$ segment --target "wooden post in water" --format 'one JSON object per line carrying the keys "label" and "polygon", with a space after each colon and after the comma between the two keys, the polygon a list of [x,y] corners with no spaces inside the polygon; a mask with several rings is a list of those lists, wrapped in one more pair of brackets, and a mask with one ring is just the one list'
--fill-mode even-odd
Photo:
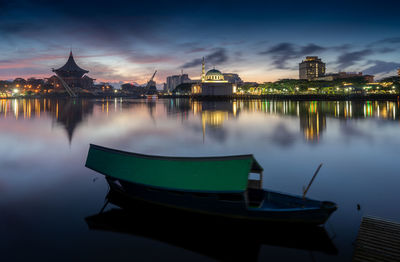
{"label": "wooden post in water", "polygon": [[321,163],[318,167],[313,176],[306,189],[304,190],[303,195],[303,200],[305,199],[306,193],[307,193],[315,178],[323,164]]}

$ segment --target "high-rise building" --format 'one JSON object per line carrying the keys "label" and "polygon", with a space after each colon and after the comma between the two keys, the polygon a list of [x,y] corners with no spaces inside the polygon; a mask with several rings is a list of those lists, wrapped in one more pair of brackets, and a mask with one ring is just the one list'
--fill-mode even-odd
{"label": "high-rise building", "polygon": [[324,63],[316,56],[307,56],[305,60],[302,61],[299,65],[299,77],[300,79],[304,79],[311,80],[315,78],[322,77],[325,75],[325,68],[326,70],[325,63]]}
{"label": "high-rise building", "polygon": [[182,75],[177,75],[169,76],[167,77],[166,86],[167,91],[172,91],[179,85],[183,83],[191,83],[191,79],[188,76],[188,74],[180,74]]}

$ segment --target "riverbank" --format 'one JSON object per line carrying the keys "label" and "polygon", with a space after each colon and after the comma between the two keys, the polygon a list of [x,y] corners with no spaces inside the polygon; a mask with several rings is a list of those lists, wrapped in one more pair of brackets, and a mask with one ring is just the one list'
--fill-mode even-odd
{"label": "riverbank", "polygon": [[[62,99],[75,98],[70,96],[66,93],[59,93],[55,94],[49,94],[21,95],[17,95],[6,97],[1,97],[0,99],[41,99],[45,98],[58,99]],[[76,98],[133,98],[135,99],[144,98],[137,95],[122,94],[110,93],[98,95],[96,95],[88,93],[81,93],[83,94],[78,94]]]}
{"label": "riverbank", "polygon": [[[221,96],[209,96],[187,95],[164,95],[160,94],[158,98],[176,99],[181,98],[190,99],[200,101],[215,101],[238,100],[253,100],[257,99],[274,100],[283,100],[306,101],[347,101],[351,100],[358,101],[400,101],[400,94],[351,94],[347,95],[341,94],[273,94],[253,95],[249,94],[243,95]],[[145,99],[147,98],[136,95],[124,94],[116,94],[105,94],[101,95],[85,94],[79,94],[77,98],[120,98],[141,99]],[[31,99],[54,98],[65,99],[71,97],[67,94],[42,94],[44,95],[20,96],[4,97],[0,99]]]}
{"label": "riverbank", "polygon": [[212,100],[230,100],[234,99],[241,100],[252,100],[256,99],[277,100],[286,100],[309,101],[337,101],[356,100],[360,101],[383,100],[396,101],[400,100],[400,94],[364,94],[336,95],[328,94],[330,95],[320,94],[265,94],[263,95],[243,95],[221,96],[205,96],[183,95],[164,95],[159,97],[166,98],[189,98],[195,100],[203,101]]}

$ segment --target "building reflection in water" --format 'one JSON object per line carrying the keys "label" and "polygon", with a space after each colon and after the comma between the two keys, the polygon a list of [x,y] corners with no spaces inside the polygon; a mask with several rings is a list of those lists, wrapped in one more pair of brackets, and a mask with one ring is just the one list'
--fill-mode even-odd
{"label": "building reflection in water", "polygon": [[75,129],[85,118],[93,113],[93,101],[81,99],[15,99],[11,100],[9,99],[2,99],[0,102],[0,119],[15,118],[13,119],[19,120],[35,118],[39,118],[42,116],[50,116],[55,124],[65,128],[69,142],[71,143]]}
{"label": "building reflection in water", "polygon": [[173,117],[185,121],[192,117],[200,120],[204,139],[206,135],[224,140],[228,131],[224,129],[224,124],[229,120],[238,118],[241,112],[260,112],[271,115],[285,115],[299,118],[300,131],[307,141],[318,142],[327,128],[327,118],[334,118],[343,120],[372,118],[399,121],[399,101],[278,101],[256,100],[218,101],[194,101],[187,99],[170,99],[155,101],[150,101],[116,98],[112,99],[91,100],[87,99],[0,99],[0,120],[11,118],[20,120],[50,116],[55,123],[63,127],[66,131],[68,139],[71,143],[74,132],[79,124],[93,114],[94,105],[99,107],[102,114],[108,115],[112,112],[121,112],[125,110],[135,110],[136,106],[146,107],[152,120],[155,121],[157,107],[163,107],[168,117]]}
{"label": "building reflection in water", "polygon": [[317,107],[321,105],[317,101],[302,103],[299,110],[300,125],[300,129],[303,131],[304,137],[307,141],[316,141],[318,142],[322,133],[326,128],[326,115],[322,113],[319,113],[323,111]]}
{"label": "building reflection in water", "polygon": [[206,101],[201,103],[201,118],[203,134],[203,142],[207,133],[206,129],[209,128],[210,130],[210,134],[215,137],[220,138],[220,141],[224,139],[227,133],[223,129],[223,123],[231,117],[236,117],[237,115],[236,106],[236,102],[226,101],[222,101],[218,102],[214,101]]}
{"label": "building reflection in water", "polygon": [[85,118],[93,113],[93,101],[87,100],[78,99],[76,100],[59,100],[56,104],[54,109],[50,111],[53,117],[59,125],[63,126],[67,133],[69,142],[70,144],[72,141],[73,135],[76,128]]}
{"label": "building reflection in water", "polygon": [[399,120],[399,102],[389,101],[288,101],[247,100],[229,101],[202,101],[178,100],[174,102],[165,103],[168,112],[176,112],[185,113],[185,120],[190,109],[195,117],[200,116],[204,137],[208,130],[223,130],[223,124],[229,119],[233,119],[239,117],[239,112],[261,112],[273,115],[282,115],[295,116],[299,118],[300,130],[303,133],[304,139],[310,142],[318,142],[324,132],[327,128],[327,118],[335,118],[343,120],[352,119],[375,118],[389,120]]}

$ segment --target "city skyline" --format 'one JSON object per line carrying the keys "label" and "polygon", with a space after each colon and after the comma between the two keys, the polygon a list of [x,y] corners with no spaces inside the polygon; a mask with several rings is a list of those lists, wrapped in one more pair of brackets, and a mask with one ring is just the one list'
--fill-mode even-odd
{"label": "city skyline", "polygon": [[90,76],[100,81],[113,82],[136,82],[143,85],[155,70],[159,70],[155,79],[159,84],[165,82],[166,76],[179,74],[182,69],[193,79],[200,78],[201,57],[206,57],[209,69],[214,66],[223,72],[238,73],[244,81],[266,82],[286,78],[298,78],[298,63],[308,55],[317,55],[326,63],[327,73],[342,71],[353,71],[376,75],[377,79],[390,75],[395,75],[400,63],[400,36],[397,29],[400,23],[395,16],[400,4],[392,1],[370,1],[346,3],[342,1],[331,3],[301,3],[289,1],[282,3],[268,3],[251,1],[244,4],[238,1],[203,1],[201,5],[188,3],[182,4],[176,1],[144,3],[131,3],[99,1],[95,3],[71,1],[64,3],[21,1],[6,3],[2,1],[0,5],[0,34],[2,38],[0,45],[0,79],[5,80],[21,77],[50,77],[52,68],[62,67],[71,48],[74,52],[77,63],[90,70]]}

